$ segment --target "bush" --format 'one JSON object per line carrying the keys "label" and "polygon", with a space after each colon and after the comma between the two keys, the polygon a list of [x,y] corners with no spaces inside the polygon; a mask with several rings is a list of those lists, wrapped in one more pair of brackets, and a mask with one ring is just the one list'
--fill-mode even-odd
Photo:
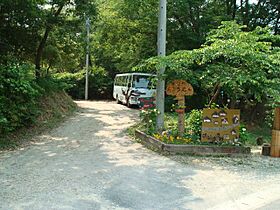
{"label": "bush", "polygon": [[[88,95],[90,99],[105,99],[112,98],[112,93],[113,79],[109,77],[107,73],[103,68],[99,67],[93,67],[90,69],[89,78],[89,86]],[[82,99],[84,98],[85,90],[85,71],[79,71],[81,72],[73,73],[59,73],[55,75],[55,79],[56,78],[66,84],[67,84],[66,88],[66,92],[71,96],[76,99]]]}
{"label": "bush", "polygon": [[0,64],[0,136],[8,132],[13,131],[18,128],[29,124],[34,121],[37,114],[36,105],[36,100],[40,94],[40,87],[36,84],[34,74],[34,69],[30,65],[26,64],[10,64],[6,66]]}
{"label": "bush", "polygon": [[39,78],[36,81],[37,84],[40,88],[40,93],[43,94],[47,95],[53,92],[59,92],[68,88],[69,88],[69,85],[61,80],[60,80],[55,77],[48,75],[47,76]]}
{"label": "bush", "polygon": [[141,124],[145,127],[147,133],[151,135],[155,133],[156,131],[156,118],[158,114],[158,111],[155,109],[145,109],[147,110],[142,110],[140,113]]}
{"label": "bush", "polygon": [[187,117],[186,122],[187,123],[186,128],[187,132],[188,132],[193,135],[196,136],[197,139],[200,139],[202,124],[202,112],[201,110],[193,109],[188,115],[187,113],[186,119]]}

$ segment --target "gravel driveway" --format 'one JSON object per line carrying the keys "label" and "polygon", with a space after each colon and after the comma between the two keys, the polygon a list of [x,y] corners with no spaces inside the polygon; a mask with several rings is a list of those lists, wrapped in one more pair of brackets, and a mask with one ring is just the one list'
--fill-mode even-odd
{"label": "gravel driveway", "polygon": [[254,157],[230,159],[176,156],[168,157],[162,156],[145,148],[126,136],[125,130],[138,120],[138,111],[112,102],[77,102],[81,109],[77,114],[52,131],[35,138],[31,146],[11,152],[0,153],[0,209],[10,210],[67,209],[152,209],[224,209],[279,209],[280,191],[280,159]]}

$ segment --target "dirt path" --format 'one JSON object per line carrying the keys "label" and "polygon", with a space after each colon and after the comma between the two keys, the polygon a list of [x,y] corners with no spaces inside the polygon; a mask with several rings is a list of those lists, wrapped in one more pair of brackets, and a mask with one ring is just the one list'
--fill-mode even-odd
{"label": "dirt path", "polygon": [[[258,208],[263,209],[268,205],[270,209],[279,204],[280,194],[280,168],[267,172],[262,173],[253,167],[242,167],[223,167],[223,163],[215,160],[210,161],[206,158],[182,157],[178,156],[172,157],[165,157],[146,149],[140,144],[134,142],[126,136],[124,130],[134,123],[138,118],[138,111],[110,102],[77,102],[82,110],[50,133],[36,137],[36,141],[30,146],[17,151],[0,153],[0,209],[30,210],[47,209],[133,209],[254,209]],[[267,162],[267,167],[270,167],[270,158]]]}

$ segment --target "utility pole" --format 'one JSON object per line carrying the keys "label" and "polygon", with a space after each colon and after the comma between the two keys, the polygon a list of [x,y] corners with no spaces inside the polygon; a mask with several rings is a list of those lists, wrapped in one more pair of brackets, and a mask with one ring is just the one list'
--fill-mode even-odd
{"label": "utility pole", "polygon": [[90,21],[88,17],[86,20],[86,28],[87,32],[86,43],[87,44],[86,49],[86,71],[85,86],[85,100],[88,100],[88,83],[89,67],[89,35],[90,25]]}
{"label": "utility pole", "polygon": [[[162,132],[164,128],[164,109],[165,89],[165,81],[164,77],[165,67],[161,67],[157,72],[157,79],[156,102],[156,107],[159,112],[158,116],[157,114],[157,118],[156,127],[158,132]],[[158,56],[163,56],[163,58],[166,54],[166,29],[167,9],[167,0],[160,0],[159,11],[158,40],[158,44],[157,42],[158,48]]]}

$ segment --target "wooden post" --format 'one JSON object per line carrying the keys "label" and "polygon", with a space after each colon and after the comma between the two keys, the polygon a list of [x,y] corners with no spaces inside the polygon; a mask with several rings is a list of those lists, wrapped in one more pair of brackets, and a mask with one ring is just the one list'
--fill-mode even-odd
{"label": "wooden post", "polygon": [[183,137],[182,136],[184,135],[185,131],[185,107],[184,109],[185,105],[185,97],[183,97],[178,100],[178,104],[180,108],[181,112],[178,112],[178,124],[179,136]]}
{"label": "wooden post", "polygon": [[272,157],[280,157],[280,107],[278,107],[275,109],[274,122],[272,133],[271,150],[270,154],[271,154]]}
{"label": "wooden post", "polygon": [[280,107],[276,107],[278,108],[275,108],[274,118],[274,122],[273,129],[276,130],[280,130]]}

